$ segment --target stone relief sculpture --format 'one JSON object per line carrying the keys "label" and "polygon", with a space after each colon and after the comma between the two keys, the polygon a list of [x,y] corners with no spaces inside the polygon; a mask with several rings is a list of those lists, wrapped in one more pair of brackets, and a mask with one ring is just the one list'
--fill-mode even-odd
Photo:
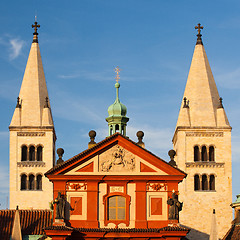
{"label": "stone relief sculpture", "polygon": [[100,171],[106,172],[119,171],[133,171],[135,168],[135,156],[128,152],[124,149],[118,145],[114,147],[113,147],[112,151],[107,151],[109,152],[100,158],[102,158],[100,161]]}

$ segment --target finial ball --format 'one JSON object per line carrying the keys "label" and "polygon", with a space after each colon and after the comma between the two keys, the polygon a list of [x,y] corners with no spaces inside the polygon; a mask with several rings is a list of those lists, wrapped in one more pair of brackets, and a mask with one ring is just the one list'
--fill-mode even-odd
{"label": "finial ball", "polygon": [[89,132],[89,137],[91,138],[95,138],[96,136],[96,131],[92,130],[90,131]]}
{"label": "finial ball", "polygon": [[170,157],[170,159],[173,159],[176,154],[175,150],[171,149],[173,150],[169,150],[168,154]]}
{"label": "finial ball", "polygon": [[58,156],[60,157],[61,155],[61,158],[64,153],[64,149],[62,148],[58,148],[57,151]]}
{"label": "finial ball", "polygon": [[115,88],[119,88],[120,86],[121,85],[117,82],[116,84],[115,82]]}
{"label": "finial ball", "polygon": [[144,132],[142,131],[138,131],[136,135],[138,138],[143,138],[144,134]]}

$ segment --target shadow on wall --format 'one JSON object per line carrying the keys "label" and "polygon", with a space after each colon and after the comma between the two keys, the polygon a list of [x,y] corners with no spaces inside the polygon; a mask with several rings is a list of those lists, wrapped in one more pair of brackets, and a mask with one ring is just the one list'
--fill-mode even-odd
{"label": "shadow on wall", "polygon": [[210,238],[209,234],[207,234],[197,230],[184,225],[179,224],[183,227],[189,228],[191,229],[189,233],[188,233],[186,237],[188,238],[186,239],[193,240],[209,240],[209,236]]}

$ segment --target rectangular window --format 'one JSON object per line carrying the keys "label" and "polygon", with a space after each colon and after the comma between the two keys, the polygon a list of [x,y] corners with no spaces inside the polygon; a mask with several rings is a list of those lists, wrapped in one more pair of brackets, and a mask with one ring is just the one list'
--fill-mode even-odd
{"label": "rectangular window", "polygon": [[125,220],[126,218],[126,201],[125,197],[119,196],[113,196],[108,198],[108,220]]}

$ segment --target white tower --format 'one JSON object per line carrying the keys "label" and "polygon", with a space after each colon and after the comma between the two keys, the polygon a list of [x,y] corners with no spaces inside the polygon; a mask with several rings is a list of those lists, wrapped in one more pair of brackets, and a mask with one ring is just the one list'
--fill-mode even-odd
{"label": "white tower", "polygon": [[10,209],[16,208],[16,204],[21,209],[31,208],[40,209],[44,209],[49,208],[49,203],[53,197],[53,186],[44,175],[46,171],[54,166],[55,160],[54,154],[56,137],[49,100],[38,41],[38,35],[37,30],[40,26],[35,21],[34,27],[33,40],[18,99],[16,108],[13,115],[11,123],[9,127],[10,135]]}
{"label": "white tower", "polygon": [[173,143],[176,154],[176,161],[179,168],[188,174],[186,179],[179,185],[180,199],[184,205],[180,217],[180,223],[191,228],[189,239],[209,239],[213,209],[216,209],[216,219],[219,232],[219,237],[223,237],[224,233],[229,229],[232,218],[232,211],[230,205],[232,201],[232,179],[231,156],[231,127],[229,123],[218,92],[205,51],[202,41],[200,31],[202,28],[199,23],[196,28],[198,31],[198,36],[185,89],[183,102],[181,106],[177,123],[173,139]]}

